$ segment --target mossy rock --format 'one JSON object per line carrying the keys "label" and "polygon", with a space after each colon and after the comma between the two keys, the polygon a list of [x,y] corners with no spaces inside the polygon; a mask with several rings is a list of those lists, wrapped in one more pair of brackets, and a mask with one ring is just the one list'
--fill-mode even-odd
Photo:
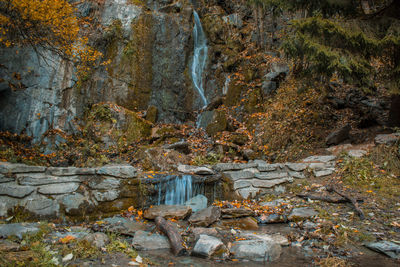
{"label": "mossy rock", "polygon": [[239,84],[236,84],[236,81],[234,80],[230,83],[229,87],[225,100],[225,105],[228,106],[234,106],[240,103],[243,86]]}
{"label": "mossy rock", "polygon": [[240,145],[240,146],[245,144],[249,141],[249,137],[246,134],[242,133],[232,133],[229,138],[229,141],[235,144]]}
{"label": "mossy rock", "polygon": [[146,115],[146,120],[147,120],[153,123],[156,123],[158,115],[158,110],[156,106],[151,105],[147,110]]}
{"label": "mossy rock", "polygon": [[210,136],[214,136],[218,133],[227,130],[228,126],[228,121],[227,116],[225,112],[220,110],[216,110],[214,113],[213,119],[211,123],[206,127],[206,131]]}

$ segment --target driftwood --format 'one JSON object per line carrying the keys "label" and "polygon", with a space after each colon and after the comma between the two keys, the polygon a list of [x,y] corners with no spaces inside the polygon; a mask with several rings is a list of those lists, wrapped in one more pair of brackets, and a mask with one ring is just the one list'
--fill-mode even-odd
{"label": "driftwood", "polygon": [[328,192],[334,192],[339,195],[346,199],[350,202],[351,202],[354,208],[359,216],[361,220],[365,219],[365,217],[364,213],[360,208],[356,199],[344,193],[339,191],[338,189],[333,186],[327,186],[326,188]]}
{"label": "driftwood", "polygon": [[321,195],[303,194],[297,194],[298,197],[306,199],[324,201],[324,202],[333,203],[344,203],[349,202],[349,200],[345,198],[342,197],[338,198],[327,196]]}
{"label": "driftwood", "polygon": [[170,222],[169,222],[162,217],[159,216],[155,218],[155,223],[157,228],[162,232],[168,236],[172,249],[173,254],[176,256],[180,256],[185,254],[186,253],[186,249],[183,245],[184,243],[180,234],[176,226],[175,226]]}

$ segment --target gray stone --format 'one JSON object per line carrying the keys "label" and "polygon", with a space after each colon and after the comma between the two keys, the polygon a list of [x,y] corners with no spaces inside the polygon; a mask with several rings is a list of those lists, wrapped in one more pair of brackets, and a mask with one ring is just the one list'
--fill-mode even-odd
{"label": "gray stone", "polygon": [[114,21],[117,20],[121,21],[123,32],[125,36],[129,35],[131,28],[131,24],[135,18],[137,18],[141,13],[141,8],[137,6],[132,4],[129,0],[107,0],[104,4],[104,11],[102,15],[101,22],[104,26],[111,26]]}
{"label": "gray stone", "polygon": [[255,239],[253,240],[242,240],[233,242],[230,251],[233,256],[233,258],[237,259],[241,259],[253,261],[257,261],[268,262],[276,260],[280,257],[282,250],[281,246],[277,243],[273,241],[268,241],[260,239]]}
{"label": "gray stone", "polygon": [[201,236],[199,235],[205,235],[217,237],[219,236],[218,231],[214,228],[196,227],[194,229],[193,227],[191,231],[194,235],[196,240]]}
{"label": "gray stone", "polygon": [[334,173],[335,171],[335,169],[331,169],[333,168],[329,169],[319,170],[314,170],[313,172],[315,177],[322,177],[330,175]]}
{"label": "gray stone", "polygon": [[309,230],[317,228],[317,224],[314,223],[309,221],[304,222],[302,226],[304,227],[302,228]]}
{"label": "gray stone", "polygon": [[243,25],[243,21],[240,15],[241,14],[236,13],[225,16],[221,18],[225,21],[225,22],[235,26],[236,27],[241,28]]}
{"label": "gray stone", "polygon": [[65,194],[75,192],[79,187],[79,183],[59,183],[61,184],[57,184],[43,185],[39,187],[38,188],[38,192],[42,194],[49,195]]}
{"label": "gray stone", "polygon": [[185,202],[185,206],[187,206],[191,207],[193,213],[203,209],[207,208],[208,200],[204,195],[199,194]]}
{"label": "gray stone", "polygon": [[92,175],[96,174],[96,169],[94,168],[86,168],[68,167],[49,167],[46,171],[52,175],[59,176],[63,176],[82,175]]}
{"label": "gray stone", "polygon": [[44,172],[46,171],[46,167],[40,166],[34,166],[16,163],[17,164],[6,162],[0,162],[0,173],[4,174],[13,173],[29,173]]}
{"label": "gray stone", "polygon": [[66,213],[68,214],[72,214],[79,213],[81,214],[88,211],[86,210],[84,206],[88,205],[92,202],[89,201],[87,197],[81,194],[74,192],[74,193],[66,195],[61,196],[58,200],[65,208]]}
{"label": "gray stone", "polygon": [[188,220],[191,225],[201,227],[207,227],[215,222],[219,219],[221,215],[221,211],[219,207],[213,206],[209,206],[211,207],[206,208],[195,213],[190,216]]}
{"label": "gray stone", "polygon": [[121,181],[119,179],[107,177],[108,178],[101,177],[103,178],[92,179],[94,180],[89,181],[89,186],[91,189],[104,190],[116,189],[120,187],[120,185]]}
{"label": "gray stone", "polygon": [[59,214],[60,207],[56,200],[46,198],[38,197],[39,198],[35,198],[27,200],[26,201],[25,206],[24,204],[25,209],[37,215],[42,216],[55,216]]}
{"label": "gray stone", "polygon": [[234,190],[235,190],[248,187],[252,185],[252,184],[251,180],[238,180],[234,182]]}
{"label": "gray stone", "polygon": [[326,168],[328,166],[326,165],[328,164],[319,162],[317,163],[311,163],[309,164],[309,168],[313,170],[321,170]]}
{"label": "gray stone", "polygon": [[97,170],[97,174],[102,175],[107,175],[119,178],[132,178],[137,177],[137,174],[136,170],[133,166],[129,165],[105,165]]}
{"label": "gray stone", "polygon": [[247,171],[229,171],[227,172],[223,172],[223,175],[230,179],[230,180],[235,181],[241,179],[247,179],[254,178],[255,176],[255,174],[251,172]]}
{"label": "gray stone", "polygon": [[249,169],[245,169],[242,171],[249,172],[250,172],[254,174],[259,173],[261,172],[256,168],[247,168]]}
{"label": "gray stone", "polygon": [[260,180],[256,179],[252,180],[252,183],[253,187],[262,188],[270,188],[275,186],[281,184],[288,182],[293,182],[293,178],[289,177],[285,177],[285,178],[270,180]]}
{"label": "gray stone", "polygon": [[286,163],[285,165],[291,170],[296,172],[300,172],[305,170],[308,166],[308,164],[304,163]]}
{"label": "gray stone", "polygon": [[280,164],[270,164],[264,163],[266,164],[258,164],[258,167],[257,167],[259,171],[264,172],[269,172],[274,171],[281,168],[283,166]]}
{"label": "gray stone", "polygon": [[142,231],[149,230],[149,224],[144,224],[143,222],[137,221],[132,221],[126,218],[118,216],[113,217],[107,218],[103,220],[106,223],[103,226],[105,230],[110,232],[133,236],[138,231]]}
{"label": "gray stone", "polygon": [[352,157],[356,158],[360,158],[366,155],[367,153],[367,151],[363,150],[349,150],[348,153],[349,156]]}
{"label": "gray stone", "polygon": [[83,239],[94,245],[95,247],[99,248],[103,248],[108,244],[110,243],[110,239],[109,238],[105,233],[97,232],[96,233],[92,233],[85,236]]}
{"label": "gray stone", "polygon": [[380,134],[376,136],[374,140],[377,145],[381,144],[385,144],[388,145],[396,143],[400,138],[400,135],[398,134]]}
{"label": "gray stone", "polygon": [[10,236],[15,236],[22,240],[24,234],[33,234],[39,231],[39,225],[36,223],[13,223],[11,224],[0,224],[0,237],[5,238],[12,237]]}
{"label": "gray stone", "polygon": [[153,250],[164,249],[168,249],[170,248],[170,244],[168,238],[164,236],[154,233],[139,230],[139,231],[136,232],[132,241],[132,245],[135,249],[140,250]]}
{"label": "gray stone", "polygon": [[7,177],[2,174],[0,174],[0,183],[4,183],[14,181],[14,178]]}
{"label": "gray stone", "polygon": [[270,242],[272,241],[273,242],[277,243],[282,246],[288,246],[289,244],[289,240],[284,236],[280,234],[275,234],[269,235],[271,234],[256,233],[258,234],[249,231],[245,231],[241,233],[240,236],[247,239],[255,239],[264,240]]}
{"label": "gray stone", "polygon": [[255,174],[255,176],[257,179],[268,180],[278,179],[290,177],[289,176],[287,172],[282,172],[276,171],[278,172],[269,172],[265,173]]}
{"label": "gray stone", "polygon": [[286,202],[282,199],[278,199],[268,202],[262,202],[258,205],[269,207],[272,208],[281,206],[281,205]]}
{"label": "gray stone", "polygon": [[301,172],[289,171],[289,176],[295,178],[300,179],[304,179],[307,177],[304,175],[305,174]]}
{"label": "gray stone", "polygon": [[336,159],[336,156],[332,155],[325,155],[323,156],[311,156],[306,158],[301,161],[306,162],[321,162],[326,163],[332,161]]}
{"label": "gray stone", "polygon": [[286,216],[278,214],[279,213],[272,213],[270,214],[263,214],[258,217],[257,218],[257,222],[260,224],[280,223],[283,223],[287,221],[287,220]]}
{"label": "gray stone", "polygon": [[119,190],[111,189],[112,190],[107,190],[103,191],[93,190],[92,193],[95,199],[100,202],[109,201],[111,201],[117,199],[119,195]]}
{"label": "gray stone", "polygon": [[229,171],[234,170],[241,170],[249,168],[256,168],[257,166],[257,164],[253,162],[254,163],[219,163],[217,164],[213,167],[216,171],[221,172]]}
{"label": "gray stone", "polygon": [[250,197],[254,197],[262,190],[259,188],[255,188],[251,186],[251,187],[244,188],[236,190],[237,194],[242,197],[242,198],[247,199]]}
{"label": "gray stone", "polygon": [[8,210],[12,209],[16,206],[18,205],[20,200],[12,197],[4,196],[0,196],[0,217],[4,217],[8,215]]}
{"label": "gray stone", "polygon": [[0,184],[0,195],[4,195],[12,197],[21,198],[23,198],[29,195],[36,190],[36,188],[31,186],[21,186],[15,183],[16,182],[11,182],[9,183],[4,183]]}
{"label": "gray stone", "polygon": [[17,176],[17,180],[19,184],[24,185],[31,185],[35,186],[42,185],[54,184],[63,183],[68,183],[75,182],[79,184],[80,180],[78,176],[69,176],[63,177],[53,176],[47,175],[43,173],[37,173],[35,174],[18,174]]}
{"label": "gray stone", "polygon": [[378,242],[375,242],[366,244],[365,246],[368,248],[373,250],[384,254],[392,258],[396,259],[400,259],[400,245],[389,241],[382,241]]}
{"label": "gray stone", "polygon": [[288,217],[289,220],[302,220],[310,218],[318,214],[319,213],[312,208],[304,207],[300,207],[302,208],[294,208]]}
{"label": "gray stone", "polygon": [[184,141],[181,141],[171,144],[164,145],[163,148],[173,150],[175,150],[181,153],[188,154],[190,153],[190,144],[188,142]]}
{"label": "gray stone", "polygon": [[223,259],[227,258],[229,254],[227,249],[225,245],[223,244],[221,240],[213,236],[204,235],[200,235],[200,237],[193,248],[192,255],[197,256],[208,258],[219,259]]}
{"label": "gray stone", "polygon": [[158,206],[154,206],[148,209],[144,212],[144,218],[152,220],[159,216],[166,218],[184,219],[191,214],[192,210],[190,207],[181,205],[160,205]]}
{"label": "gray stone", "polygon": [[187,165],[178,165],[178,171],[186,174],[190,174],[205,175],[212,175],[216,173],[212,170],[206,167],[202,167]]}

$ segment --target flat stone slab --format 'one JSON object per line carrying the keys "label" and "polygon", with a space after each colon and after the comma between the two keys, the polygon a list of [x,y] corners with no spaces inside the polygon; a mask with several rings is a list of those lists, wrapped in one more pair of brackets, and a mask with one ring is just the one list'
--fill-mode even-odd
{"label": "flat stone slab", "polygon": [[135,249],[140,250],[153,250],[164,249],[168,249],[170,248],[170,244],[168,238],[164,236],[154,233],[140,230],[136,232],[132,241],[132,245]]}
{"label": "flat stone slab", "polygon": [[230,179],[230,180],[234,181],[242,179],[249,179],[254,178],[256,174],[252,173],[254,172],[246,171],[226,171],[228,172],[223,172],[223,175]]}
{"label": "flat stone slab", "polygon": [[268,241],[259,239],[253,240],[242,240],[233,242],[230,251],[233,256],[233,258],[238,259],[250,260],[251,261],[270,262],[276,260],[281,256],[282,250],[281,246],[277,243],[272,241]]}
{"label": "flat stone slab", "polygon": [[350,157],[359,158],[360,158],[366,155],[367,153],[367,151],[359,149],[360,150],[350,150],[349,149],[348,154]]}
{"label": "flat stone slab", "polygon": [[13,223],[11,224],[0,224],[0,237],[5,238],[12,237],[10,236],[15,236],[22,240],[24,234],[33,234],[39,231],[39,225],[36,223]]}
{"label": "flat stone slab", "polygon": [[236,190],[237,195],[238,194],[245,199],[256,196],[261,190],[261,188],[256,188],[252,186],[244,188],[243,188]]}
{"label": "flat stone slab", "polygon": [[267,234],[261,234],[263,233],[257,234],[249,231],[245,231],[241,233],[240,236],[247,239],[258,239],[262,240],[275,242],[281,245],[282,246],[288,246],[289,244],[289,240],[284,236],[280,234],[271,234],[273,235]]}
{"label": "flat stone slab", "polygon": [[0,240],[0,253],[3,252],[12,252],[19,251],[20,249],[20,245],[17,243],[13,242],[9,240]]}
{"label": "flat stone slab", "polygon": [[256,179],[252,180],[252,183],[253,187],[260,188],[271,188],[277,185],[289,182],[293,182],[293,178],[291,177],[285,177],[285,178],[269,180],[260,180]]}
{"label": "flat stone slab", "polygon": [[319,213],[312,208],[304,207],[300,207],[302,208],[294,208],[288,217],[289,220],[302,220],[310,218],[318,214]]}
{"label": "flat stone slab", "polygon": [[17,179],[19,184],[24,185],[34,185],[32,186],[44,185],[62,183],[68,183],[72,182],[79,183],[81,179],[77,176],[70,176],[62,177],[47,175],[43,173],[34,173],[32,174],[22,174],[17,175]]}
{"label": "flat stone slab", "polygon": [[151,226],[148,224],[144,224],[143,222],[137,221],[132,221],[126,218],[118,216],[114,216],[116,217],[112,217],[104,219],[105,224],[100,225],[105,228],[107,231],[126,235],[134,236],[134,234],[138,231],[143,231],[150,230]]}
{"label": "flat stone slab", "polygon": [[332,161],[336,159],[336,156],[332,155],[323,155],[321,156],[311,156],[306,158],[301,161],[304,162],[321,162],[326,163]]}
{"label": "flat stone slab", "polygon": [[11,183],[1,183],[0,186],[0,195],[4,195],[17,198],[23,198],[29,195],[36,190],[36,188],[31,186],[21,186],[14,182],[9,182]]}
{"label": "flat stone slab", "polygon": [[286,163],[285,165],[291,170],[296,172],[300,172],[305,170],[308,166],[308,164],[304,163]]}
{"label": "flat stone slab", "polygon": [[154,206],[148,209],[144,212],[144,218],[151,220],[153,220],[157,217],[160,216],[167,219],[168,218],[172,218],[181,220],[184,219],[191,214],[192,210],[190,207],[181,205],[161,205],[157,206]]}
{"label": "flat stone slab", "polygon": [[100,178],[91,180],[90,182],[89,180],[89,186],[91,189],[104,190],[116,189],[120,187],[120,183],[121,183],[120,179],[108,177],[106,178],[102,177]]}
{"label": "flat stone slab", "polygon": [[186,174],[190,174],[205,175],[212,175],[216,173],[211,169],[206,167],[202,167],[187,165],[178,165],[178,171]]}
{"label": "flat stone slab", "polygon": [[265,206],[272,208],[281,206],[281,205],[286,202],[282,199],[277,199],[272,201],[266,202],[262,202],[258,205]]}
{"label": "flat stone slab", "polygon": [[304,179],[307,177],[303,174],[305,173],[293,171],[289,171],[289,176],[295,178],[300,179]]}
{"label": "flat stone slab", "polygon": [[100,202],[116,200],[119,196],[120,192],[119,190],[111,189],[112,190],[107,190],[101,191],[97,190],[93,190],[92,193],[95,199]]}
{"label": "flat stone slab", "polygon": [[235,181],[233,186],[235,190],[248,187],[252,185],[252,184],[251,180],[239,180]]}
{"label": "flat stone slab", "polygon": [[64,176],[83,175],[92,175],[96,174],[96,168],[87,168],[67,167],[49,167],[46,172],[52,174],[50,175],[59,176]]}
{"label": "flat stone slab", "polygon": [[213,167],[215,171],[222,172],[234,170],[241,170],[249,168],[257,168],[257,163],[253,163],[255,162],[251,163],[219,163],[217,164]]}
{"label": "flat stone slab", "polygon": [[63,183],[61,184],[57,184],[43,185],[38,188],[38,192],[42,194],[49,195],[65,194],[75,192],[79,187],[79,183]]}
{"label": "flat stone slab", "polygon": [[263,164],[258,164],[258,165],[257,169],[262,172],[267,172],[279,170],[284,166],[281,164],[271,164],[265,163]]}
{"label": "flat stone slab", "polygon": [[279,172],[266,172],[268,173],[263,172],[258,174],[255,174],[255,176],[257,179],[266,180],[270,180],[284,178],[288,177],[290,175],[286,172],[282,172],[278,171]]}
{"label": "flat stone slab", "polygon": [[389,241],[383,241],[379,242],[375,242],[366,244],[365,246],[370,249],[384,254],[392,258],[396,259],[400,259],[400,245],[397,244]]}
{"label": "flat stone slab", "polygon": [[133,166],[129,165],[106,165],[98,169],[96,173],[100,175],[106,175],[115,177],[120,178],[132,178],[137,177],[137,173],[135,168]]}
{"label": "flat stone slab", "polygon": [[330,175],[334,173],[335,171],[335,169],[325,169],[323,170],[313,170],[314,176],[317,177],[322,177]]}
{"label": "flat stone slab", "polygon": [[215,222],[219,219],[221,215],[221,211],[219,207],[213,206],[211,206],[207,208],[199,211],[191,215],[189,219],[188,218],[189,223],[193,225],[194,226],[203,227],[207,227]]}
{"label": "flat stone slab", "polygon": [[16,163],[2,162],[0,162],[0,173],[5,174],[12,173],[10,174],[21,173],[28,173],[45,172],[47,167],[41,166],[34,166]]}
{"label": "flat stone slab", "polygon": [[228,257],[229,253],[226,247],[221,240],[213,236],[204,235],[200,235],[200,236],[193,249],[192,254],[192,255],[201,257],[217,259],[224,259]]}
{"label": "flat stone slab", "polygon": [[222,218],[227,219],[244,217],[253,216],[254,214],[254,213],[251,209],[243,208],[223,208],[222,210],[221,208]]}
{"label": "flat stone slab", "polygon": [[221,227],[226,229],[237,228],[244,230],[257,230],[259,227],[256,219],[252,217],[241,217],[243,218],[227,219],[223,219],[212,226],[214,226]]}
{"label": "flat stone slab", "polygon": [[60,207],[56,200],[51,199],[41,196],[41,197],[28,200],[27,201],[25,205],[25,208],[29,211],[37,215],[46,216],[53,216],[58,215],[60,208]]}
{"label": "flat stone slab", "polygon": [[14,178],[7,177],[2,174],[0,174],[0,183],[4,183],[14,181]]}

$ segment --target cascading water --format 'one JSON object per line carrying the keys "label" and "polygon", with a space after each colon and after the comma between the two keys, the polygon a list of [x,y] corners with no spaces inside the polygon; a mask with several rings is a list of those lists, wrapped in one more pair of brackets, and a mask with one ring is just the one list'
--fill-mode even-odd
{"label": "cascading water", "polygon": [[178,176],[169,176],[165,178],[166,182],[162,182],[157,185],[158,194],[158,198],[157,203],[159,205],[163,204],[170,205],[183,205],[189,200],[195,196],[199,194],[204,194],[204,184],[195,184],[191,175],[183,175],[182,177]]}
{"label": "cascading water", "polygon": [[205,97],[203,85],[203,72],[206,65],[208,50],[206,37],[201,24],[200,19],[196,11],[193,11],[194,19],[195,24],[193,29],[194,47],[194,53],[193,60],[191,68],[192,76],[193,83],[196,90],[199,94],[201,98],[203,107],[207,106],[208,104],[207,98]]}

